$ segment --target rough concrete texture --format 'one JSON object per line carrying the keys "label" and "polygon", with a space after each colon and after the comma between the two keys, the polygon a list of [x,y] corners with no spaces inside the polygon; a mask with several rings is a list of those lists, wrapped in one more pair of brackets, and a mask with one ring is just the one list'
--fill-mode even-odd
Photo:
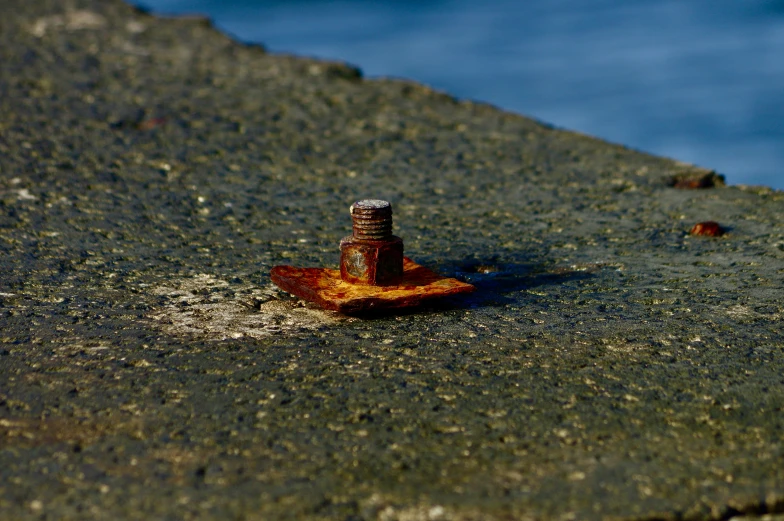
{"label": "rough concrete texture", "polygon": [[[358,71],[342,64],[266,54],[261,47],[240,45],[199,19],[155,19],[115,0],[4,0],[0,35],[0,519],[327,519],[331,520],[684,519],[779,519],[784,511],[784,336],[781,331],[784,264],[784,193],[755,187],[674,188],[669,178],[699,170],[397,80],[362,80]],[[405,314],[356,319],[314,310],[269,285],[272,265],[337,266],[339,240],[349,231],[348,205],[366,196],[391,200],[407,255],[426,266],[476,284],[478,292]],[[688,236],[695,222],[716,220],[729,232],[720,238]]]}

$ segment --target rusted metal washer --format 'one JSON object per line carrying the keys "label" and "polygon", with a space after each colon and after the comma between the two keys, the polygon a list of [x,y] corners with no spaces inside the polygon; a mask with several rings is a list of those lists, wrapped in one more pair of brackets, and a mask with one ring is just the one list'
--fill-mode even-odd
{"label": "rusted metal washer", "polygon": [[338,270],[322,268],[300,268],[288,266],[277,266],[272,269],[271,276],[274,283],[284,290],[305,300],[311,301],[326,309],[348,314],[359,314],[374,311],[414,307],[429,299],[438,298],[475,291],[474,286],[452,278],[444,277],[404,257],[403,268],[403,275],[398,284],[381,286],[348,283],[342,279]]}

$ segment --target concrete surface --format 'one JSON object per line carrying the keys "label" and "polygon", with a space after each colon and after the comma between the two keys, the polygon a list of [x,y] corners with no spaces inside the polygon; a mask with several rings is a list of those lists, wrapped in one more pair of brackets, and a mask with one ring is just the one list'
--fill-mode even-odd
{"label": "concrete surface", "polygon": [[[115,0],[4,0],[0,28],[0,519],[200,519],[461,520],[552,519],[778,519],[784,510],[784,336],[781,331],[784,266],[784,193],[756,186],[682,190],[667,185],[671,175],[705,172],[691,166],[637,152],[398,80],[362,80],[358,70],[342,64],[266,54],[261,47],[239,45],[198,19],[156,19]],[[311,308],[269,285],[272,265],[337,266],[339,239],[349,231],[348,205],[366,196],[391,200],[408,255],[421,264],[478,285],[477,293],[402,315],[350,319]],[[720,238],[688,236],[693,223],[717,219],[730,233]]]}

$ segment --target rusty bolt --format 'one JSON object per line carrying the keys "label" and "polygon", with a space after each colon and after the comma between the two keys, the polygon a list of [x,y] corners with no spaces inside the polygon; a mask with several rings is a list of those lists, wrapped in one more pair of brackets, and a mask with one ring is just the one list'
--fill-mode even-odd
{"label": "rusty bolt", "polygon": [[377,200],[362,200],[352,205],[353,235],[341,240],[341,263],[340,270],[324,268],[301,268],[290,266],[274,266],[270,273],[272,281],[282,289],[301,298],[315,303],[326,309],[352,314],[417,306],[426,300],[474,291],[476,287],[453,278],[444,277],[403,256],[403,241],[392,234],[392,209],[389,202]]}
{"label": "rusty bolt", "polygon": [[356,202],[350,208],[353,224],[353,235],[342,239],[340,243],[341,254],[340,271],[342,280],[354,284],[364,284],[376,286],[393,284],[399,281],[403,274],[403,240],[392,234],[392,208],[389,202],[380,200],[370,199]]}

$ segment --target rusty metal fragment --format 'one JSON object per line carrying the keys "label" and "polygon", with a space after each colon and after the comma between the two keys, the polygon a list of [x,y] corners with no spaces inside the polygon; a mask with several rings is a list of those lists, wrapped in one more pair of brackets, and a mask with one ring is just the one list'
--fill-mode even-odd
{"label": "rusty metal fragment", "polygon": [[709,172],[691,171],[690,172],[674,175],[668,181],[669,186],[679,189],[705,189],[725,186],[725,177],[712,171]]}
{"label": "rusty metal fragment", "polygon": [[695,224],[690,231],[690,235],[707,236],[712,237],[716,237],[724,235],[725,231],[717,222],[713,221],[708,221]]}
{"label": "rusty metal fragment", "polygon": [[272,269],[271,274],[272,281],[282,289],[303,299],[313,302],[326,309],[348,314],[359,314],[371,311],[406,308],[420,305],[425,300],[475,291],[474,286],[452,278],[443,277],[409,259],[403,258],[403,275],[395,285],[376,286],[365,284],[354,284],[343,280],[339,270],[320,268],[300,268],[288,266],[277,266]]}

